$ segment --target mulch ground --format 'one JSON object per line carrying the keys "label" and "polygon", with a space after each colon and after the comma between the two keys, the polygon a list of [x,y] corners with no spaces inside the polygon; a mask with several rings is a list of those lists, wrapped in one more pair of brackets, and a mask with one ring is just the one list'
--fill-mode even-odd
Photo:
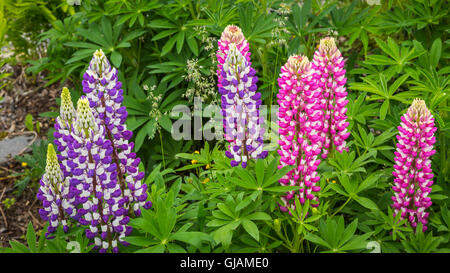
{"label": "mulch ground", "polygon": [[[51,118],[44,117],[40,117],[39,114],[44,112],[53,111],[57,108],[55,98],[60,96],[60,88],[57,84],[47,87],[44,86],[46,82],[43,75],[39,75],[35,78],[25,73],[26,66],[19,65],[12,67],[7,64],[1,70],[13,74],[6,79],[8,85],[0,90],[0,96],[3,100],[0,104],[0,140],[8,136],[12,136],[27,133],[28,130],[25,125],[25,118],[27,114],[32,114],[34,123],[39,121],[41,125],[40,132],[35,134],[36,138],[45,139],[47,134],[48,128],[53,125]],[[40,218],[38,211],[41,206],[40,202],[36,197],[36,192],[38,181],[31,181],[21,195],[17,195],[17,188],[14,186],[18,179],[15,175],[22,173],[27,166],[23,167],[16,159],[12,158],[0,165],[0,246],[4,247],[9,246],[9,240],[16,240],[20,242],[25,242],[24,237],[29,222],[32,222],[35,229],[39,230],[43,227],[44,223]],[[15,199],[15,203],[9,207],[4,203],[9,199]]]}

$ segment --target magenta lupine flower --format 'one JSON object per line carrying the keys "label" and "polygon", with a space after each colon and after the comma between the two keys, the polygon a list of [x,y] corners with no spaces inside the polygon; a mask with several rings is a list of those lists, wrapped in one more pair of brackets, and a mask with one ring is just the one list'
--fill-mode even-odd
{"label": "magenta lupine flower", "polygon": [[431,198],[427,196],[431,191],[431,186],[433,183],[433,175],[431,167],[431,156],[435,154],[433,146],[436,141],[434,133],[437,129],[434,125],[434,119],[423,100],[415,98],[412,104],[407,111],[401,118],[401,123],[398,127],[399,133],[397,137],[398,142],[396,146],[394,171],[393,174],[395,178],[393,187],[394,195],[392,199],[394,203],[393,206],[395,215],[401,213],[401,219],[409,219],[411,226],[415,228],[420,221],[423,225],[423,232],[428,228],[426,226],[429,213],[424,211],[432,205]]}
{"label": "magenta lupine flower", "polygon": [[125,123],[128,113],[125,106],[122,106],[123,96],[122,84],[117,77],[118,73],[116,69],[112,67],[101,49],[95,52],[88,69],[83,77],[83,90],[89,100],[90,106],[94,110],[94,116],[100,119],[105,128],[106,138],[111,142],[112,152],[112,160],[116,164],[118,181],[125,197],[128,199],[127,202],[134,202],[133,209],[135,214],[139,217],[141,208],[148,208],[152,205],[146,201],[147,197],[147,185],[141,182],[144,176],[144,172],[138,172],[138,167],[140,160],[132,150],[135,144],[129,141],[132,136],[132,132],[126,129]]}
{"label": "magenta lupine flower", "polygon": [[320,162],[318,155],[321,150],[317,133],[320,128],[321,109],[316,107],[315,101],[319,95],[310,62],[306,56],[300,56],[294,55],[289,58],[286,64],[282,67],[278,82],[280,89],[277,95],[279,107],[278,120],[280,140],[278,154],[281,155],[279,168],[289,165],[296,167],[278,181],[284,185],[301,187],[298,192],[294,191],[290,192],[282,199],[284,204],[280,205],[281,211],[287,211],[290,205],[293,209],[293,204],[289,201],[296,196],[303,205],[308,198],[313,206],[318,206],[318,198],[313,194],[321,189],[316,184],[320,179],[316,170]]}
{"label": "magenta lupine flower", "polygon": [[222,81],[223,77],[221,71],[222,71],[222,67],[225,62],[229,48],[229,44],[233,43],[250,64],[251,66],[250,59],[251,54],[249,50],[249,44],[245,38],[240,28],[234,25],[229,25],[223,30],[221,37],[218,42],[218,50],[216,54],[218,62],[217,68],[218,84],[219,89],[222,85]]}
{"label": "magenta lupine flower", "polygon": [[43,208],[38,211],[42,219],[49,222],[48,230],[45,236],[48,237],[51,233],[55,232],[60,223],[63,227],[64,231],[67,232],[68,228],[67,221],[65,216],[64,209],[71,206],[67,201],[65,197],[68,193],[68,181],[65,180],[58,161],[57,156],[52,144],[48,144],[47,161],[45,172],[40,181],[40,187],[37,194],[37,198],[43,203]]}
{"label": "magenta lupine flower", "polygon": [[344,66],[345,62],[340,52],[335,43],[334,38],[326,37],[320,41],[319,47],[314,56],[312,67],[315,71],[315,78],[317,82],[319,94],[319,99],[317,102],[322,109],[323,113],[321,129],[319,135],[321,139],[320,144],[322,147],[322,157],[326,158],[329,152],[334,149],[340,152],[344,150],[348,151],[348,147],[346,147],[346,140],[351,133],[346,131],[349,124],[346,120],[346,116],[347,108],[345,107],[348,102],[346,98],[347,94],[345,86],[346,80]]}

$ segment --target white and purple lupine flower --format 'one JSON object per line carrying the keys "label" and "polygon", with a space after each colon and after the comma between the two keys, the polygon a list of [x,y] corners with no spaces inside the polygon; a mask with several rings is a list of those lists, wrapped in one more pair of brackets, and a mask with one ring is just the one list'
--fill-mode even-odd
{"label": "white and purple lupine flower", "polygon": [[133,208],[135,214],[139,217],[141,208],[148,208],[151,204],[146,202],[147,196],[147,185],[141,182],[144,176],[144,172],[138,172],[138,167],[140,160],[132,150],[135,144],[129,141],[132,136],[132,132],[127,130],[125,122],[128,114],[125,106],[122,106],[123,96],[122,84],[117,78],[118,73],[116,69],[112,67],[101,49],[95,52],[88,68],[83,77],[84,79],[82,83],[84,91],[92,109],[94,109],[94,116],[100,119],[105,128],[106,138],[111,141],[112,151],[112,160],[116,164],[118,181],[123,192],[128,201],[134,203]]}
{"label": "white and purple lupine flower", "polygon": [[68,225],[64,211],[64,208],[68,208],[72,207],[65,197],[68,193],[68,181],[65,180],[58,161],[57,156],[52,144],[48,144],[46,167],[45,172],[40,181],[40,187],[37,194],[37,198],[43,203],[43,208],[38,211],[42,219],[49,222],[47,233],[44,235],[48,238],[50,234],[56,231],[56,230],[60,223],[66,233],[68,230]]}
{"label": "white and purple lupine flower", "polygon": [[401,118],[401,123],[398,127],[399,133],[397,137],[398,142],[394,160],[395,160],[394,170],[393,174],[395,178],[393,187],[394,195],[392,199],[394,203],[393,206],[395,215],[401,213],[401,219],[408,219],[412,227],[416,228],[418,222],[423,223],[423,232],[427,229],[428,218],[429,213],[424,211],[433,204],[429,195],[431,191],[431,187],[433,183],[433,175],[431,167],[431,156],[435,154],[433,146],[436,141],[434,133],[437,129],[434,124],[434,119],[423,100],[415,98],[412,104]]}
{"label": "white and purple lupine flower", "polygon": [[[120,105],[123,99],[123,91],[117,77],[116,69],[112,68],[101,50],[97,50],[84,77],[83,90],[88,94],[78,100],[76,112],[72,103],[68,89],[63,88],[60,115],[56,120],[54,135],[60,161],[58,181],[65,181],[58,184],[65,185],[61,189],[50,191],[47,181],[57,172],[50,168],[43,177],[38,198],[44,202],[44,209],[40,211],[42,218],[50,221],[49,233],[54,232],[64,214],[87,226],[86,235],[89,239],[93,239],[96,247],[102,252],[110,250],[118,252],[118,243],[129,245],[123,238],[131,234],[132,228],[128,224],[130,217],[127,215],[133,211],[135,216],[139,216],[142,208],[149,209],[152,204],[148,201],[147,186],[141,182],[144,176],[144,172],[137,172],[140,161],[132,151],[134,144],[128,142],[132,135],[132,131],[126,130],[125,124],[127,113],[125,107]],[[60,200],[57,205],[62,208],[57,212],[48,209],[53,200]],[[60,197],[48,197],[55,192],[60,193]],[[63,225],[66,231],[68,226],[64,220]],[[53,152],[57,163],[57,154]],[[55,165],[53,161],[47,161],[51,164]]]}
{"label": "white and purple lupine flower", "polygon": [[61,95],[61,100],[60,115],[56,118],[55,123],[55,131],[54,133],[55,141],[54,141],[57,147],[58,155],[58,159],[61,163],[61,167],[65,176],[68,176],[68,172],[65,168],[65,164],[64,163],[67,158],[67,142],[70,142],[69,138],[71,130],[72,122],[76,116],[76,112],[71,99],[70,93],[67,87],[63,87]]}
{"label": "white and purple lupine flower", "polygon": [[347,79],[345,75],[346,71],[344,68],[345,62],[339,50],[336,46],[334,38],[329,37],[320,40],[319,49],[315,52],[311,67],[315,70],[315,79],[317,82],[319,94],[316,107],[321,108],[323,112],[321,129],[319,134],[320,138],[320,144],[322,148],[322,157],[326,158],[329,152],[335,148],[338,152],[348,151],[348,147],[346,147],[346,140],[350,134],[347,130],[348,125],[346,113],[347,111],[346,104],[348,103],[345,85]]}
{"label": "white and purple lupine flower", "polygon": [[[69,150],[68,146],[72,141],[72,136],[71,136],[73,125],[76,119],[76,111],[73,104],[69,90],[64,86],[61,95],[61,100],[60,115],[56,118],[54,126],[55,130],[54,135],[55,139],[54,142],[56,146],[59,153],[57,155],[64,178],[71,176],[70,169],[67,163]],[[69,193],[66,197],[73,206],[78,206],[77,190],[73,185],[69,185],[70,188]],[[68,212],[70,216],[74,216],[74,212],[72,210]]]}
{"label": "white and purple lupine flower", "polygon": [[318,198],[313,194],[321,189],[316,184],[320,179],[316,170],[321,160],[317,158],[322,148],[319,145],[318,130],[320,130],[321,120],[321,109],[316,107],[316,101],[319,94],[317,90],[317,85],[314,79],[314,72],[311,68],[311,64],[306,56],[292,55],[288,60],[286,64],[282,67],[278,82],[280,89],[277,95],[279,107],[278,120],[280,140],[278,152],[280,156],[280,161],[279,168],[290,165],[296,167],[278,181],[283,185],[296,186],[300,186],[300,190],[288,192],[286,196],[282,197],[283,204],[279,207],[283,211],[288,211],[288,207],[294,208],[294,204],[291,199],[297,197],[302,205],[308,198],[313,206],[318,206]]}
{"label": "white and purple lupine flower", "polygon": [[221,71],[222,81],[219,87],[219,91],[221,95],[222,111],[224,117],[225,139],[231,143],[226,152],[226,156],[232,159],[230,164],[234,167],[240,164],[245,168],[249,159],[265,158],[269,152],[263,150],[263,136],[264,132],[263,123],[263,117],[260,116],[259,107],[261,104],[261,95],[257,90],[256,84],[258,79],[255,71],[247,60],[238,49],[234,43],[230,43],[226,54],[226,58]]}
{"label": "white and purple lupine flower", "polygon": [[73,141],[69,146],[69,158],[68,163],[72,175],[71,180],[71,184],[77,188],[78,204],[80,204],[76,217],[79,222],[83,225],[87,225],[90,227],[86,231],[86,236],[90,239],[94,239],[95,245],[100,248],[100,252],[105,252],[111,247],[114,252],[118,252],[117,241],[124,243],[123,238],[131,233],[131,227],[125,226],[129,222],[128,211],[124,206],[127,201],[123,195],[117,179],[116,166],[112,159],[112,150],[111,141],[106,137],[105,128],[94,116],[87,98],[82,97],[78,102],[77,109],[77,118],[73,127],[72,137]]}

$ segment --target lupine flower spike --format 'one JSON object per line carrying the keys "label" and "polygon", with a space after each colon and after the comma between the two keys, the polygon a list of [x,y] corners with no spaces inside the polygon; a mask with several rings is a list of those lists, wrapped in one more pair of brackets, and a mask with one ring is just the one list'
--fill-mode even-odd
{"label": "lupine flower spike", "polygon": [[69,175],[68,171],[65,167],[67,158],[67,145],[70,140],[70,133],[72,129],[72,122],[75,120],[76,112],[71,99],[70,93],[67,87],[64,87],[61,96],[61,100],[60,115],[56,118],[54,127],[55,129],[54,135],[55,139],[54,143],[56,144],[57,150],[60,154],[57,155],[59,160],[61,163],[60,165],[62,170],[65,177]]}
{"label": "lupine flower spike", "polygon": [[230,142],[229,149],[226,153],[227,157],[231,158],[231,164],[233,167],[240,164],[244,169],[247,165],[248,159],[252,159],[265,158],[269,152],[263,150],[263,140],[264,128],[262,127],[263,119],[260,115],[259,108],[261,104],[261,94],[257,90],[256,84],[258,80],[255,70],[251,67],[249,45],[239,27],[232,25],[226,27],[218,43],[219,48],[217,52],[218,64],[218,88],[221,95],[222,112],[224,119],[225,139]]}
{"label": "lupine flower spike", "polygon": [[48,145],[46,168],[45,172],[40,181],[40,187],[37,194],[38,199],[43,202],[43,208],[38,211],[42,219],[49,222],[48,230],[45,236],[48,237],[51,233],[55,232],[60,223],[63,227],[64,231],[68,232],[68,227],[64,212],[64,208],[68,208],[71,206],[65,198],[68,193],[68,181],[65,181],[58,161],[57,156],[52,144]]}
{"label": "lupine flower spike", "polygon": [[312,66],[315,71],[315,76],[318,86],[319,94],[317,102],[318,106],[313,106],[322,108],[323,113],[322,120],[323,123],[320,132],[322,151],[322,157],[326,158],[329,152],[335,149],[340,152],[349,150],[346,146],[346,140],[350,134],[347,130],[349,124],[346,120],[346,116],[347,108],[345,107],[348,102],[346,98],[347,94],[345,86],[346,80],[344,67],[345,63],[340,51],[336,46],[334,38],[326,37],[320,41],[319,49],[315,52]]}
{"label": "lupine flower spike", "polygon": [[[129,220],[127,215],[128,211],[123,206],[126,201],[117,182],[116,166],[111,157],[112,152],[111,141],[107,140],[104,127],[94,117],[87,98],[83,97],[78,101],[77,108],[77,120],[74,128],[72,148],[70,152],[74,158],[71,163],[73,178],[73,182],[83,185],[80,195],[82,207],[78,211],[80,224],[90,226],[86,231],[86,236],[90,239],[94,239],[95,245],[100,248],[100,252],[105,252],[111,247],[114,252],[118,252],[117,243],[117,239],[122,241],[124,236],[130,233],[126,226]],[[114,236],[114,232],[118,233],[118,239]]]}
{"label": "lupine flower spike", "polygon": [[436,140],[434,133],[437,129],[434,124],[434,119],[423,100],[419,99],[415,99],[407,111],[401,118],[401,123],[398,127],[399,133],[397,137],[398,142],[394,160],[395,160],[394,170],[393,174],[395,178],[393,187],[394,195],[392,199],[394,203],[393,206],[395,215],[401,213],[401,219],[408,219],[414,229],[420,221],[423,225],[423,232],[427,229],[427,220],[429,213],[424,211],[432,205],[431,198],[427,196],[431,191],[431,187],[433,183],[433,175],[431,167],[431,157],[436,151],[432,148]]}
{"label": "lupine flower spike", "polygon": [[281,157],[279,168],[289,165],[296,167],[279,180],[284,185],[297,186],[301,187],[298,192],[292,191],[282,198],[284,203],[279,207],[283,211],[287,211],[289,206],[294,206],[290,200],[297,197],[302,205],[308,198],[313,206],[318,206],[318,198],[314,196],[314,192],[318,192],[321,188],[315,185],[320,179],[316,171],[317,167],[320,163],[320,159],[317,158],[321,150],[318,144],[317,130],[320,129],[320,120],[321,114],[319,109],[314,109],[314,102],[318,94],[313,72],[311,65],[307,57],[294,55],[289,58],[286,64],[282,67],[278,82],[280,89],[277,95],[279,107],[278,117],[279,131],[280,138],[279,143],[280,147],[278,152]]}
{"label": "lupine flower spike", "polygon": [[263,119],[260,115],[259,110],[261,103],[261,94],[256,92],[257,88],[256,84],[257,80],[256,72],[250,65],[234,44],[230,44],[226,59],[221,73],[223,78],[222,85],[218,90],[221,94],[222,108],[222,112],[224,116],[225,138],[230,142],[229,149],[226,153],[227,157],[231,158],[231,164],[233,167],[240,164],[244,169],[247,165],[248,159],[252,159],[265,158],[269,152],[263,150],[263,140],[264,128],[262,127]]}
{"label": "lupine flower spike", "polygon": [[[145,173],[137,171],[140,160],[132,151],[134,144],[127,141],[132,137],[132,132],[126,129],[125,123],[127,115],[126,107],[120,105],[123,99],[123,91],[120,83],[117,79],[117,70],[111,66],[102,51],[96,51],[88,69],[84,76],[83,89],[87,96],[79,99],[76,112],[73,106],[68,89],[63,88],[60,115],[56,120],[55,129],[55,143],[60,153],[58,157],[62,163],[58,167],[60,175],[56,175],[56,166],[49,169],[41,182],[41,190],[38,195],[39,200],[43,200],[44,208],[41,212],[42,218],[50,221],[49,233],[55,230],[60,221],[66,230],[66,223],[60,219],[64,213],[83,225],[87,226],[86,235],[89,239],[93,239],[96,247],[102,252],[112,251],[118,252],[118,243],[128,245],[124,237],[130,235],[132,228],[128,225],[129,219],[128,213],[133,211],[136,216],[140,216],[141,208],[148,209],[153,205],[147,199],[147,185],[141,182]],[[59,185],[64,185],[62,189],[52,188],[47,184],[50,180],[60,181]],[[57,205],[62,207],[61,211],[49,210],[52,200],[59,200]],[[47,163],[53,166],[58,163],[54,151],[54,157],[49,157]],[[48,197],[59,192],[61,194],[54,197]]]}
{"label": "lupine flower spike", "polygon": [[126,198],[127,202],[134,202],[133,210],[135,214],[139,216],[141,212],[139,208],[148,208],[152,205],[146,201],[147,197],[147,185],[141,182],[144,176],[144,172],[138,172],[138,167],[140,160],[132,150],[135,144],[129,141],[132,136],[132,132],[126,128],[125,122],[128,115],[126,107],[121,105],[123,98],[122,82],[118,81],[117,70],[112,67],[101,49],[95,52],[88,69],[83,77],[83,90],[86,94],[91,108],[95,109],[94,116],[100,119],[105,128],[105,134],[107,139],[111,142],[112,152],[112,159],[116,166],[117,177],[121,188]]}

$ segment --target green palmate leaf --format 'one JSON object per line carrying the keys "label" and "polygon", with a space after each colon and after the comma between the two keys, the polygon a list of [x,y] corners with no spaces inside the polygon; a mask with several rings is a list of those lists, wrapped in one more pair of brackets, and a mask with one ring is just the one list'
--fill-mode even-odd
{"label": "green palmate leaf", "polygon": [[344,196],[348,196],[348,193],[347,192],[343,190],[341,186],[333,183],[329,183],[331,184],[327,185],[338,193]]}
{"label": "green palmate leaf", "polygon": [[161,56],[163,56],[170,52],[175,44],[175,43],[177,40],[177,36],[174,36],[170,38],[163,47],[161,52]]}
{"label": "green palmate leaf", "polygon": [[169,30],[163,31],[154,36],[153,35],[152,41],[156,41],[166,37],[175,33],[179,31],[175,29],[171,30]]}
{"label": "green palmate leaf", "polygon": [[176,46],[177,51],[178,55],[180,53],[184,43],[185,33],[186,32],[182,31],[178,33],[177,37]]}
{"label": "green palmate leaf", "polygon": [[380,111],[380,119],[383,120],[384,120],[387,114],[389,107],[389,100],[385,100],[381,106]]}
{"label": "green palmate leaf", "polygon": [[9,243],[11,246],[13,252],[18,253],[30,253],[30,250],[24,245],[16,241],[10,241]]}
{"label": "green palmate leaf", "polygon": [[207,241],[205,242],[210,242],[213,240],[212,239],[208,234],[200,232],[176,232],[178,233],[171,234],[170,238],[174,240],[176,240],[184,242],[192,245],[200,249],[202,245],[202,242]]}
{"label": "green palmate leaf", "polygon": [[171,244],[167,244],[166,246],[170,254],[171,253],[187,253],[187,251],[183,248],[180,246],[176,244],[170,243]]}
{"label": "green palmate leaf", "polygon": [[329,249],[333,248],[324,240],[318,236],[310,233],[309,233],[305,235],[305,239],[312,242],[316,244],[324,247],[328,249]]}
{"label": "green palmate leaf", "polygon": [[145,237],[137,236],[128,236],[124,238],[126,241],[133,245],[145,247],[151,245],[155,244],[155,241],[157,244],[157,241]]}
{"label": "green palmate leaf", "polygon": [[256,174],[257,182],[258,185],[262,185],[264,178],[264,174],[265,170],[264,161],[263,159],[260,159],[256,161],[256,166],[255,170]]}
{"label": "green palmate leaf", "polygon": [[227,247],[230,245],[232,238],[233,234],[233,230],[234,230],[233,226],[229,224],[230,225],[226,225],[220,228],[215,231],[213,237],[215,241],[221,243],[226,247]]}
{"label": "green palmate leaf", "polygon": [[358,196],[355,200],[361,205],[365,207],[366,208],[373,210],[378,210],[378,208],[376,204],[371,200],[365,197],[362,197]]}
{"label": "green palmate leaf", "polygon": [[259,232],[258,228],[255,223],[249,220],[245,219],[242,220],[242,225],[244,228],[255,240],[259,241]]}
{"label": "green palmate leaf", "polygon": [[36,240],[36,236],[35,231],[31,222],[28,225],[26,236],[28,246],[33,253],[37,252]]}
{"label": "green palmate leaf", "polygon": [[141,249],[134,252],[136,253],[164,253],[166,248],[165,245],[160,244],[158,245],[147,248]]}
{"label": "green palmate leaf", "polygon": [[192,36],[191,36],[187,38],[186,41],[190,49],[194,54],[196,56],[200,55],[199,54],[199,51],[196,39]]}
{"label": "green palmate leaf", "polygon": [[114,66],[118,68],[119,68],[122,61],[122,56],[119,52],[115,51],[113,51],[111,55],[111,61]]}
{"label": "green palmate leaf", "polygon": [[256,212],[250,215],[246,216],[247,219],[252,220],[258,220],[271,221],[272,219],[267,213],[261,212]]}
{"label": "green palmate leaf", "polygon": [[217,227],[222,226],[230,222],[228,221],[230,220],[217,219],[213,219],[215,220],[212,220],[206,224],[206,226],[211,227]]}
{"label": "green palmate leaf", "polygon": [[437,38],[433,43],[430,52],[430,62],[431,66],[435,68],[438,64],[441,57],[442,49],[442,42],[440,38]]}
{"label": "green palmate leaf", "polygon": [[168,132],[171,132],[172,124],[172,122],[168,116],[164,115],[159,118],[158,122],[161,126],[164,129]]}
{"label": "green palmate leaf", "polygon": [[367,240],[372,234],[372,232],[357,236],[355,236],[347,243],[340,248],[341,251],[347,251],[352,250],[365,249],[367,245]]}
{"label": "green palmate leaf", "polygon": [[227,215],[232,218],[234,218],[234,214],[232,210],[229,208],[223,203],[219,203],[217,206],[221,211]]}

